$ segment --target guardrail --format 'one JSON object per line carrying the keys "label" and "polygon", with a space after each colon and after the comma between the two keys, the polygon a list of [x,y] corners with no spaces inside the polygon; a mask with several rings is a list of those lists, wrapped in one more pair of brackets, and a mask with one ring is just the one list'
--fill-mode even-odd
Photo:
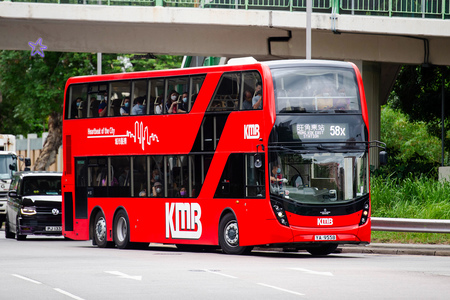
{"label": "guardrail", "polygon": [[[313,12],[360,15],[374,15],[392,17],[405,17],[434,18],[443,19],[450,18],[450,0],[312,0],[312,6]],[[271,10],[306,11],[307,0],[4,0],[2,1],[21,2],[46,3],[95,5],[148,6],[182,7],[203,8],[252,9]]]}
{"label": "guardrail", "polygon": [[371,219],[373,231],[383,231],[406,232],[433,233],[450,233],[450,220],[423,219],[417,219],[395,218],[380,218],[372,217]]}

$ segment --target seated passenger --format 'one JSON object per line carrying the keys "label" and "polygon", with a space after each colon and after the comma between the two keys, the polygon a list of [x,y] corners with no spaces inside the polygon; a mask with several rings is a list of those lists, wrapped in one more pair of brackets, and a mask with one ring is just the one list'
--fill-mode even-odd
{"label": "seated passenger", "polygon": [[162,104],[163,98],[164,97],[160,96],[156,99],[154,107],[154,113],[157,114],[162,114],[162,107],[163,109]]}
{"label": "seated passenger", "polygon": [[253,109],[262,109],[262,93],[260,89],[259,92],[258,90],[252,100],[252,105]]}
{"label": "seated passenger", "polygon": [[166,103],[166,107],[167,113],[171,114],[172,113],[177,113],[177,102],[179,95],[176,91],[173,90],[170,94],[170,95]]}
{"label": "seated passenger", "polygon": [[188,94],[189,93],[185,92],[182,94],[181,101],[177,107],[177,113],[184,113],[188,112]]}
{"label": "seated passenger", "polygon": [[78,112],[81,107],[82,99],[81,97],[78,97],[72,105],[71,112],[71,118],[78,118]]}
{"label": "seated passenger", "polygon": [[252,93],[249,91],[247,89],[244,93],[244,97],[243,104],[242,106],[244,110],[248,110],[253,109],[252,104]]}
{"label": "seated passenger", "polygon": [[152,188],[152,196],[155,197],[163,197],[163,188],[161,182],[155,182],[155,183]]}
{"label": "seated passenger", "polygon": [[136,104],[133,107],[131,113],[133,115],[143,115],[145,112],[145,108],[143,104],[144,100],[144,98],[143,97],[139,97],[135,99]]}
{"label": "seated passenger", "polygon": [[103,102],[102,100],[98,107],[98,116],[103,117],[103,116],[107,116],[108,104],[108,98],[105,92],[104,98]]}
{"label": "seated passenger", "polygon": [[123,103],[123,107],[120,108],[120,115],[130,115],[130,101],[129,97],[125,97]]}

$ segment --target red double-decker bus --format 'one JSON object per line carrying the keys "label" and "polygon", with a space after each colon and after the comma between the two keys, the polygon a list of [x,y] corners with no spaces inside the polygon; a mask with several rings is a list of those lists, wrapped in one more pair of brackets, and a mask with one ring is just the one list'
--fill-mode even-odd
{"label": "red double-decker bus", "polygon": [[63,179],[63,235],[71,239],[90,240],[99,247],[115,246],[123,248],[152,243],[176,244],[181,250],[208,245],[220,247],[225,253],[238,254],[250,251],[254,245],[268,245],[304,249],[317,256],[333,252],[339,244],[370,243],[369,143],[367,110],[361,76],[356,66],[348,62],[284,60],[280,61],[243,63],[234,62],[221,66],[79,77],[69,78],[66,87],[63,129],[64,164]]}

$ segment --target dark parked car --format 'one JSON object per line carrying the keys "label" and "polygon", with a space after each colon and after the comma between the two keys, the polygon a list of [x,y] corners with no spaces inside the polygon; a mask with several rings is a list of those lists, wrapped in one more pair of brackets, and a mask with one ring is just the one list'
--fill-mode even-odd
{"label": "dark parked car", "polygon": [[5,238],[15,238],[21,240],[25,239],[27,235],[62,235],[61,190],[61,173],[53,172],[34,172],[27,171],[23,172],[16,172],[13,177],[7,197],[5,228]]}

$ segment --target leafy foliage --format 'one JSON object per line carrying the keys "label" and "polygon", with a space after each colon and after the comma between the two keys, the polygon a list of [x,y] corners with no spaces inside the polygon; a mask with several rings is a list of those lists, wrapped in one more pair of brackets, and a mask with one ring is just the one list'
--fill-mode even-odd
{"label": "leafy foliage", "polygon": [[437,167],[439,166],[441,157],[441,142],[438,138],[429,134],[426,123],[421,121],[414,122],[410,122],[407,116],[398,110],[394,109],[386,104],[381,111],[381,128],[380,130],[381,140],[387,144],[387,151],[389,155],[389,161],[388,165],[382,167],[374,174],[388,174],[395,177],[402,178],[408,177],[410,173],[419,176],[422,174],[427,174],[434,178],[437,177]]}
{"label": "leafy foliage", "polygon": [[[46,51],[44,58],[30,55],[30,51],[5,51],[0,51],[0,89],[3,99],[0,105],[0,132],[15,134],[39,133],[48,130],[48,117],[53,113],[62,113],[65,83],[69,77],[75,76],[96,74],[97,54],[93,53],[67,53]],[[124,72],[173,68],[181,66],[181,57],[162,55],[148,59],[133,55],[103,54],[102,69],[104,74]]]}

